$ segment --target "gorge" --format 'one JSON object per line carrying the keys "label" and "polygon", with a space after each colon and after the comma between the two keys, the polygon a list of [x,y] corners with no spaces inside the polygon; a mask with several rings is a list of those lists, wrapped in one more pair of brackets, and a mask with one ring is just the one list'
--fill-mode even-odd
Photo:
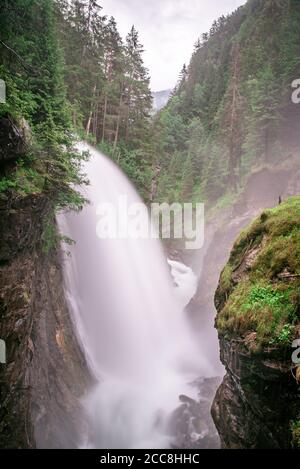
{"label": "gorge", "polygon": [[[0,448],[169,449],[283,449],[300,447],[299,365],[293,358],[300,334],[299,285],[300,106],[295,98],[300,68],[300,3],[296,0],[249,0],[231,14],[221,16],[195,44],[190,63],[183,67],[175,87],[162,108],[153,115],[149,75],[143,61],[143,49],[135,26],[123,40],[114,19],[102,15],[101,5],[93,0],[4,0],[0,6],[0,80],[6,81],[6,99],[0,102]],[[197,205],[205,207],[204,245],[199,249],[185,249],[189,238],[163,240],[125,236],[101,237],[99,204],[108,204],[118,210],[117,222],[127,217],[118,201],[125,199],[130,205],[143,207],[143,217],[150,227],[148,212],[152,204],[189,204],[195,215]],[[194,226],[193,234],[202,241],[202,225]],[[1,344],[5,344],[6,357],[1,356]]]}

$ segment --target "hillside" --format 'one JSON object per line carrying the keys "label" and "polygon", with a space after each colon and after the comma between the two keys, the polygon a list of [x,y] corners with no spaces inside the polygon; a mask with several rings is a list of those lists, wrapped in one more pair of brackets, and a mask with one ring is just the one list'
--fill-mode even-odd
{"label": "hillside", "polygon": [[153,101],[153,110],[156,112],[160,110],[166,105],[171,93],[171,91],[170,89],[166,89],[168,90],[164,90],[155,92],[152,93]]}
{"label": "hillside", "polygon": [[214,22],[208,34],[204,34],[196,44],[189,66],[183,68],[176,88],[166,108],[161,111],[154,124],[157,164],[160,168],[156,199],[204,201],[211,206],[227,206],[236,201],[250,175],[259,169],[279,164],[284,165],[292,160],[298,166],[300,106],[292,103],[292,82],[300,76],[300,5],[298,1],[250,0],[227,18],[223,16]]}

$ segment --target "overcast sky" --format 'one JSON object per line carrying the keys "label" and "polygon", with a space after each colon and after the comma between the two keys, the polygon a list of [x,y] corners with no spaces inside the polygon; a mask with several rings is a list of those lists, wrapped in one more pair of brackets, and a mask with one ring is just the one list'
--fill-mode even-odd
{"label": "overcast sky", "polygon": [[193,45],[201,34],[208,31],[214,19],[233,11],[239,6],[247,2],[245,0],[100,0],[99,2],[103,7],[102,13],[109,16],[114,16],[118,24],[119,33],[125,38],[133,23],[139,32],[141,41],[145,48],[144,61],[150,72],[152,90],[157,91],[174,87],[183,64],[189,62],[193,49]]}

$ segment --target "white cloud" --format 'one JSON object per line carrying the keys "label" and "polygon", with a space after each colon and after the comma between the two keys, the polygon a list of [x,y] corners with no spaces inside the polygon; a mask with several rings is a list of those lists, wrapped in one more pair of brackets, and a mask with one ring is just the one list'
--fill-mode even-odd
{"label": "white cloud", "polygon": [[189,62],[192,52],[194,43],[201,34],[208,31],[213,21],[223,14],[228,14],[247,1],[245,0],[98,0],[103,7],[103,14],[115,17],[120,32],[124,38],[133,24],[138,28],[141,41],[145,48],[144,61],[150,72],[151,78],[151,86],[154,91],[174,87],[182,65]]}

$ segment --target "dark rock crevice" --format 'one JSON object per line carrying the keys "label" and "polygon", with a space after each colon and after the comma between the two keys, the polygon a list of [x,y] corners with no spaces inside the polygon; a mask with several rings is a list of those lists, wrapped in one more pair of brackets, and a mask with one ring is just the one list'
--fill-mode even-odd
{"label": "dark rock crevice", "polygon": [[271,354],[253,356],[247,349],[244,341],[227,340],[220,339],[221,359],[226,368],[226,374],[216,394],[212,408],[212,415],[221,438],[222,447],[232,449],[281,449],[291,447],[290,422],[297,418],[299,410],[299,396],[296,384],[291,372],[291,361],[287,358],[284,362]]}

